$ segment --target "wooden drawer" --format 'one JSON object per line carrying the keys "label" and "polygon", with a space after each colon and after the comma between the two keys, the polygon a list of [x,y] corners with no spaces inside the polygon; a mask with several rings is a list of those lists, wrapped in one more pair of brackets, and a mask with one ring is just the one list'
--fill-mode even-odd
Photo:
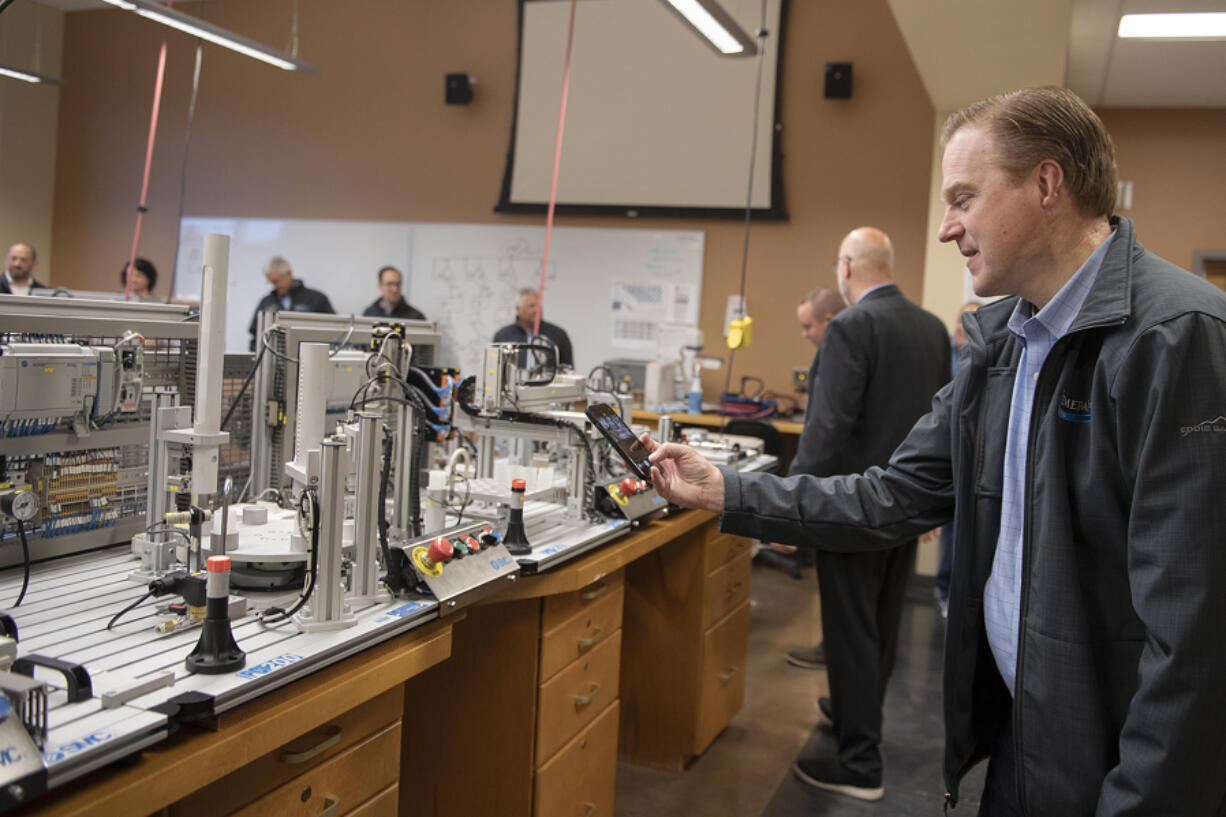
{"label": "wooden drawer", "polygon": [[373,797],[398,779],[400,768],[401,723],[397,722],[358,744],[277,788],[235,813],[233,817],[315,817],[335,806],[334,814],[344,814]]}
{"label": "wooden drawer", "polygon": [[704,592],[704,607],[703,628],[708,627],[748,600],[751,569],[751,558],[747,551],[707,576]]}
{"label": "wooden drawer", "polygon": [[749,618],[749,605],[747,601],[709,630],[704,637],[702,669],[699,685],[698,715],[693,754],[701,754],[740,709],[743,702]]}
{"label": "wooden drawer", "polygon": [[540,680],[547,680],[571,662],[590,652],[595,646],[621,627],[623,611],[624,587],[619,586],[614,590],[606,592],[569,619],[542,635],[540,657]]}
{"label": "wooden drawer", "polygon": [[534,799],[534,817],[612,817],[617,757],[620,703],[614,700],[590,725],[569,742],[537,772]]}
{"label": "wooden drawer", "polygon": [[213,817],[229,813],[347,749],[393,723],[399,723],[403,712],[404,697],[401,687],[396,687],[348,711],[319,728],[306,733],[273,751],[253,760],[241,768],[205,787],[190,797],[173,805],[168,812],[172,817]]}
{"label": "wooden drawer", "polygon": [[707,542],[705,546],[705,571],[710,573],[741,555],[750,552],[751,540],[747,538],[728,534],[723,534],[716,532]]}
{"label": "wooden drawer", "polygon": [[618,570],[576,591],[545,597],[542,616],[542,632],[548,632],[597,602],[607,595],[611,595],[624,587],[624,571]]}
{"label": "wooden drawer", "polygon": [[568,741],[605,709],[606,705],[618,697],[621,633],[619,629],[540,687],[539,694],[536,746],[536,763],[538,768],[550,759]]}
{"label": "wooden drawer", "polygon": [[348,812],[341,812],[348,817],[398,817],[399,807],[399,800],[398,783],[394,783],[365,802]]}

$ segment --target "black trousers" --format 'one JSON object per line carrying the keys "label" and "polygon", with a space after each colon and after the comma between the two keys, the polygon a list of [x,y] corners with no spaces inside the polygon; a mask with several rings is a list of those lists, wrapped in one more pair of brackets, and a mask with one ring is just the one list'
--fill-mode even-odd
{"label": "black trousers", "polygon": [[902,605],[908,579],[914,568],[917,544],[913,539],[897,547],[868,553],[847,554],[818,550],[817,561],[826,660],[838,745],[839,764],[852,773],[873,775],[881,772],[882,706],[888,681],[895,662]]}
{"label": "black trousers", "polygon": [[1005,722],[989,760],[978,817],[1022,817],[1016,784],[1018,769],[1013,738],[1012,717]]}

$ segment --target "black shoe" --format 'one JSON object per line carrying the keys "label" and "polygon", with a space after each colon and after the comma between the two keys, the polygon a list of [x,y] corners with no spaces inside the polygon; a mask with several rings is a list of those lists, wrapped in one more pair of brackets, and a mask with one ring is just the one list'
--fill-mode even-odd
{"label": "black shoe", "polygon": [[880,772],[874,775],[855,774],[845,769],[834,759],[796,760],[793,768],[794,774],[802,783],[813,788],[834,792],[865,801],[876,801],[882,799],[884,791]]}
{"label": "black shoe", "polygon": [[807,669],[819,669],[825,667],[826,660],[822,643],[810,648],[791,650],[787,652],[787,662],[791,665]]}
{"label": "black shoe", "polygon": [[827,697],[819,697],[817,700],[817,708],[823,719],[823,725],[834,731],[835,727],[835,719],[833,707],[831,699]]}

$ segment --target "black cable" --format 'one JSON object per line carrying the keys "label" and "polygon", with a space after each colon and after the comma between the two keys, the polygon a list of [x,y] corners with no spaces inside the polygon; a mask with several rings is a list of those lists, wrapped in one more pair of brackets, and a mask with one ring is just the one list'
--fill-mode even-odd
{"label": "black cable", "polygon": [[383,456],[378,493],[378,511],[377,526],[379,542],[384,560],[384,565],[387,571],[383,582],[395,593],[405,587],[402,577],[393,565],[389,544],[389,524],[386,514],[386,510],[392,459],[394,451],[394,437],[388,428],[384,425]]}
{"label": "black cable", "polygon": [[106,629],[110,630],[113,626],[121,617],[135,608],[149,598],[154,595],[155,590],[151,589],[137,600],[120,611],[108,622]]}
{"label": "black cable", "polygon": [[301,609],[312,595],[317,579],[319,539],[321,524],[319,503],[314,488],[305,488],[300,496],[298,510],[301,515],[304,500],[309,500],[311,511],[311,556],[306,585],[294,604],[287,610],[276,607],[269,607],[258,617],[261,624],[279,623],[289,619]]}
{"label": "black cable", "polygon": [[189,548],[194,544],[191,538],[185,531],[166,522],[157,523],[145,529],[145,534],[154,533],[169,533],[176,534],[183,537]]}
{"label": "black cable", "polygon": [[253,362],[252,367],[242,384],[239,391],[232,401],[230,406],[220,424],[219,429],[224,431],[228,423],[241,401],[246,391],[259,368],[265,349],[266,348],[262,345]]}
{"label": "black cable", "polygon": [[30,578],[30,569],[31,567],[29,547],[23,521],[19,519],[17,521],[17,527],[22,547],[23,557],[23,582],[21,590],[16,601],[12,606],[14,608],[18,607],[23,601],[28,589]]}

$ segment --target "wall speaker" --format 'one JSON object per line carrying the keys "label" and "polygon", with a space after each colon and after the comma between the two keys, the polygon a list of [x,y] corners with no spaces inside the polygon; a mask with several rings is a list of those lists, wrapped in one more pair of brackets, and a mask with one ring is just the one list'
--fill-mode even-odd
{"label": "wall speaker", "polygon": [[829,99],[851,99],[852,93],[853,63],[848,62],[844,63],[825,63],[825,75],[824,98]]}
{"label": "wall speaker", "polygon": [[474,82],[470,76],[465,73],[447,73],[445,77],[445,103],[449,105],[461,105],[468,104],[472,101],[473,95],[472,87]]}

